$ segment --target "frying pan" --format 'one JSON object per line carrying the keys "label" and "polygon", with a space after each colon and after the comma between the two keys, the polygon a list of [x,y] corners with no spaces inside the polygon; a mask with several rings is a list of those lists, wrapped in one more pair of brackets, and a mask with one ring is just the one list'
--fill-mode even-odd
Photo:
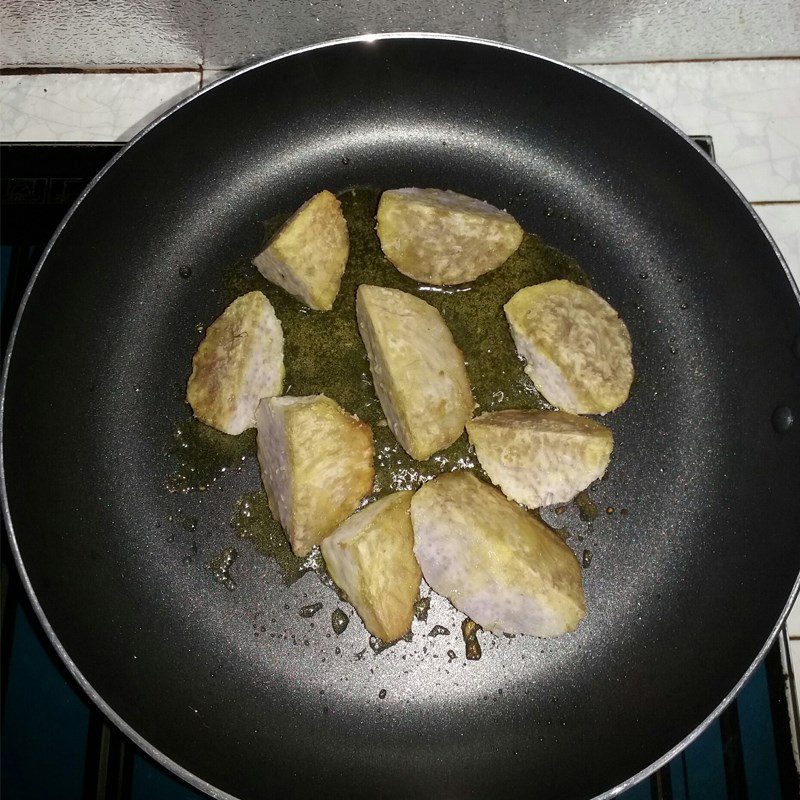
{"label": "frying pan", "polygon": [[[440,37],[392,36],[339,42],[299,51],[247,69],[178,106],[129,145],[95,180],[54,237],[29,287],[6,362],[2,432],[6,516],[19,568],[43,625],[68,667],[103,711],[141,746],[184,778],[215,796],[518,796],[571,798],[613,794],[648,774],[694,738],[731,698],[771,643],[796,591],[800,559],[800,431],[790,418],[800,410],[798,296],[785,265],[753,212],[727,178],[682,135],[638,101],[579,70],[493,43]],[[296,607],[320,600],[330,612],[332,593],[310,574],[287,588],[268,559],[241,545],[234,592],[212,582],[204,564],[230,542],[229,512],[236,497],[259,486],[253,458],[204,494],[174,495],[163,490],[172,424],[188,412],[181,398],[198,322],[219,314],[221,272],[227,264],[256,254],[264,236],[260,220],[296,207],[315,190],[361,185],[448,187],[510,209],[526,228],[577,259],[629,324],[638,375],[630,401],[609,418],[616,442],[612,471],[596,491],[600,504],[629,512],[600,515],[586,535],[595,557],[585,574],[588,614],[577,633],[552,640],[485,636],[481,661],[451,660],[423,634],[375,656],[357,619],[337,639],[323,622],[299,618]],[[170,535],[167,520],[180,513],[199,516],[197,532]],[[430,613],[457,632],[460,617],[442,601]]]}

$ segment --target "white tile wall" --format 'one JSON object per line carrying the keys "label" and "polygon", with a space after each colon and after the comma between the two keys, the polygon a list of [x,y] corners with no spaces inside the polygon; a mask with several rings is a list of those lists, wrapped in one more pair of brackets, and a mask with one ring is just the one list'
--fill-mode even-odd
{"label": "white tile wall", "polygon": [[0,75],[0,141],[127,141],[145,125],[187,95],[199,89],[200,70],[189,72],[118,73],[57,73],[22,75]]}
{"label": "white tile wall", "polygon": [[798,287],[800,287],[800,201],[795,203],[757,204],[755,208],[764,224],[771,234],[787,262]]}
{"label": "white tile wall", "polygon": [[750,201],[800,201],[800,60],[785,59],[768,61],[732,61],[610,65],[592,65],[587,69],[628,91],[648,104],[688,134],[710,134],[714,140],[716,159]]}
{"label": "white tile wall", "polygon": [[[787,632],[791,639],[800,647],[800,602],[796,602],[790,613],[786,624]],[[800,661],[796,661],[794,665],[798,668],[796,672],[798,680],[800,680]]]}
{"label": "white tile wall", "polygon": [[800,640],[796,639],[790,639],[790,656],[791,656],[793,672],[797,679],[800,678]]}
{"label": "white tile wall", "polygon": [[234,71],[230,70],[224,70],[204,69],[202,75],[202,86],[205,87],[224,77],[229,76]]}

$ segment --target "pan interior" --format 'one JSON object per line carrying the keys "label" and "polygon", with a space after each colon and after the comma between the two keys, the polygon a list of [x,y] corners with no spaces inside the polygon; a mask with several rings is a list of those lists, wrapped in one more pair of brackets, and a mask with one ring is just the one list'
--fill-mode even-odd
{"label": "pan interior", "polygon": [[[34,591],[63,648],[100,697],[152,746],[203,781],[239,797],[257,797],[269,790],[365,793],[510,795],[533,786],[547,797],[587,797],[611,788],[652,763],[689,734],[727,695],[762,648],[787,602],[800,565],[800,494],[789,491],[800,470],[799,433],[777,434],[770,422],[775,405],[799,401],[792,344],[800,325],[795,292],[751,213],[699,152],[647,111],[610,88],[565,67],[511,51],[470,42],[404,39],[342,44],[305,52],[248,71],[185,104],[134,144],[90,191],[57,238],[31,291],[10,358],[3,421],[3,453],[7,496],[19,553]],[[588,614],[577,634],[552,640],[483,636],[483,659],[468,663],[458,633],[461,616],[435,598],[427,622],[416,622],[414,638],[375,655],[357,618],[338,636],[329,623],[339,599],[311,573],[286,586],[280,566],[237,537],[230,523],[238,498],[260,487],[256,462],[231,451],[232,466],[203,492],[168,492],[175,425],[190,416],[182,398],[199,325],[214,320],[226,303],[225,275],[259,251],[266,219],[292,210],[315,191],[363,185],[448,187],[508,209],[528,231],[575,259],[630,327],[637,376],[629,403],[605,419],[616,437],[611,470],[593,493],[601,512],[590,525],[571,508],[557,524],[571,528],[573,547],[593,551],[585,577]],[[206,564],[233,545],[235,590],[215,581]],[[310,619],[298,616],[299,607],[319,601],[324,609]],[[450,628],[450,637],[427,637],[434,623]]]}

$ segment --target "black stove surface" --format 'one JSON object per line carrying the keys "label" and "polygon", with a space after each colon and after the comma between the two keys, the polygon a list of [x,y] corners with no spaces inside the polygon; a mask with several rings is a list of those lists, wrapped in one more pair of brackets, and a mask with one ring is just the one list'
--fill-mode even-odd
{"label": "black stove surface", "polygon": [[[2,712],[1,791],[6,800],[37,798],[141,800],[187,800],[200,797],[198,792],[164,770],[118,732],[87,699],[62,664],[42,630],[21,587],[4,534],[2,541]],[[625,800],[740,800],[769,800],[800,795],[792,747],[784,667],[778,641],[729,708],[688,748],[653,776],[620,796]],[[2,347],[5,351],[15,314],[32,272],[48,240],[71,205],[91,179],[120,148],[119,144],[18,145],[0,146],[2,218],[0,224],[2,279]],[[711,137],[695,137],[695,141],[713,158]]]}

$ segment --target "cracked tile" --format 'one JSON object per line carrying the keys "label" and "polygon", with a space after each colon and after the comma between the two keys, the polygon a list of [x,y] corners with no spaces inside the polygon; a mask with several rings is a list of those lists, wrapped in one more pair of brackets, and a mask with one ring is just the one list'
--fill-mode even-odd
{"label": "cracked tile", "polygon": [[147,124],[184,97],[199,88],[199,71],[187,72],[129,73],[51,73],[28,75],[0,75],[0,139],[7,142],[107,141],[127,141]]}

